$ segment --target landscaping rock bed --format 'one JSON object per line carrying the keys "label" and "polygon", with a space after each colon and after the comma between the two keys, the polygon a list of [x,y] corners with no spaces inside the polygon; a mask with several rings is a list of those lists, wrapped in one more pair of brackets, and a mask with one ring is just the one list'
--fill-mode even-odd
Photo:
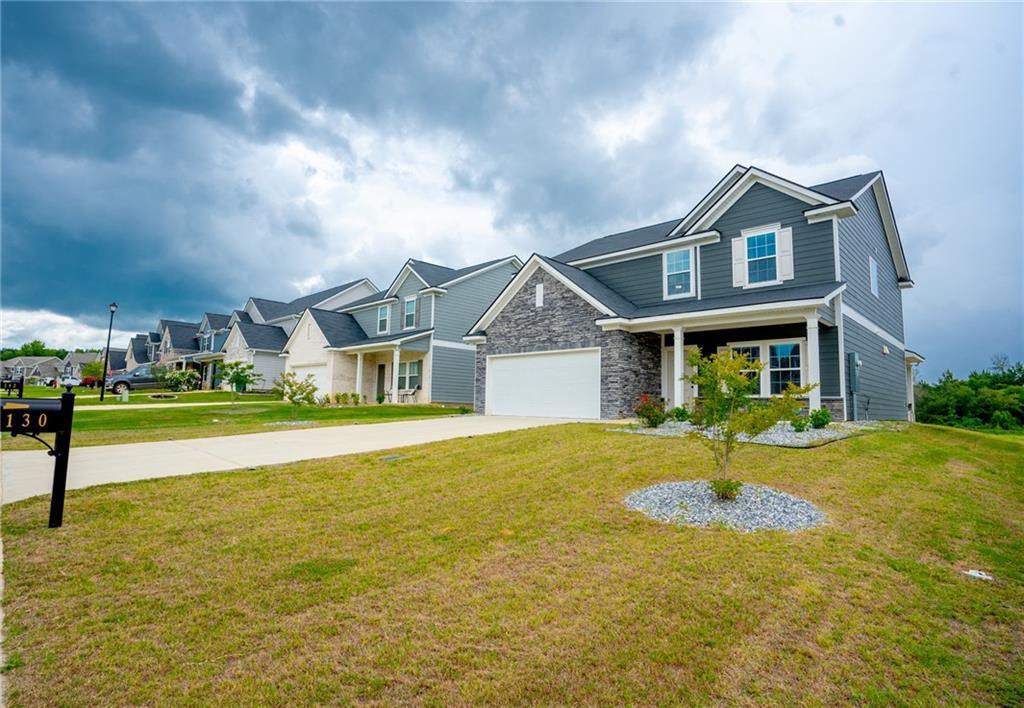
{"label": "landscaping rock bed", "polygon": [[[883,429],[887,425],[876,421],[835,422],[821,429],[810,428],[802,432],[796,432],[788,422],[777,423],[773,428],[752,438],[742,434],[737,438],[742,442],[785,447],[802,448],[814,447],[858,435],[871,430]],[[621,427],[613,429],[619,432],[667,437],[681,437],[695,432],[696,428],[688,422],[669,421],[657,428]]]}
{"label": "landscaping rock bed", "polygon": [[797,531],[822,525],[827,517],[810,502],[763,485],[744,483],[736,500],[721,502],[711,490],[707,480],[698,480],[657,484],[634,492],[625,499],[625,505],[658,521],[704,527],[720,524],[742,531],[771,530]]}

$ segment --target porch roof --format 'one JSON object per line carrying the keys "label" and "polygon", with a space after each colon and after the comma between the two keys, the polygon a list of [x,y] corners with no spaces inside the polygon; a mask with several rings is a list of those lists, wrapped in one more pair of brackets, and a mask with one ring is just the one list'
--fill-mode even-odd
{"label": "porch roof", "polygon": [[653,306],[638,308],[625,315],[597,319],[596,324],[602,325],[658,323],[675,320],[681,323],[687,320],[699,320],[714,316],[731,317],[740,317],[753,312],[776,312],[784,310],[803,310],[825,305],[846,287],[846,283],[837,281],[810,285],[782,288],[754,289],[717,298],[679,300]]}
{"label": "porch roof", "polygon": [[367,338],[357,342],[343,346],[327,347],[329,350],[354,352],[365,351],[385,351],[393,349],[396,345],[400,345],[406,342],[417,340],[432,334],[434,329],[427,329],[401,332],[389,335]]}

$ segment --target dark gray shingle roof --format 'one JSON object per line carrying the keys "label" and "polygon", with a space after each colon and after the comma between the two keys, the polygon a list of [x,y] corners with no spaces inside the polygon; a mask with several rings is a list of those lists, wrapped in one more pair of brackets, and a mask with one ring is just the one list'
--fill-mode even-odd
{"label": "dark gray shingle roof", "polygon": [[129,347],[133,353],[133,357],[136,363],[141,364],[149,362],[147,347],[147,343],[148,335],[144,334],[138,334],[130,340]]}
{"label": "dark gray shingle roof", "polygon": [[366,337],[362,340],[349,343],[341,346],[370,345],[381,343],[385,343],[393,341],[427,334],[433,331],[432,327],[427,329],[407,330],[389,334],[371,337]]}
{"label": "dark gray shingle roof", "polygon": [[160,336],[158,332],[149,332],[147,336],[149,342],[154,343],[160,343]]}
{"label": "dark gray shingle roof", "polygon": [[812,186],[809,188],[811,189],[841,201],[849,200],[865,186],[877,177],[881,171],[874,171],[874,172],[853,176]]}
{"label": "dark gray shingle roof", "polygon": [[290,310],[290,314],[300,314],[306,310],[323,301],[358,284],[365,279],[362,278],[298,298],[287,303]]}
{"label": "dark gray shingle roof", "polygon": [[126,362],[127,350],[123,349],[117,349],[111,348],[109,351],[109,357],[108,368],[111,370],[118,370],[126,368]]}
{"label": "dark gray shingle roof", "polygon": [[636,305],[603,283],[586,271],[580,269],[543,256],[537,256],[542,260],[600,302],[610,308],[616,314],[624,316],[636,309]]}
{"label": "dark gray shingle roof", "polygon": [[223,329],[227,326],[230,319],[230,315],[214,313],[205,313],[204,316],[212,329]]}
{"label": "dark gray shingle roof", "polygon": [[386,298],[385,297],[386,293],[382,291],[379,291],[373,294],[348,303],[344,307],[346,310],[377,302]]}
{"label": "dark gray shingle roof", "polygon": [[273,325],[240,322],[236,324],[248,347],[254,349],[281,352],[289,337],[283,328]]}
{"label": "dark gray shingle roof", "polygon": [[234,310],[233,314],[239,322],[253,323],[251,317],[245,310]]}
{"label": "dark gray shingle roof", "polygon": [[681,219],[672,220],[627,231],[604,236],[587,242],[555,256],[556,261],[566,262],[610,253],[655,243],[665,238],[680,223]]}
{"label": "dark gray shingle roof", "polygon": [[334,347],[346,346],[366,339],[366,333],[351,314],[314,308],[310,308],[309,312],[326,338],[329,346]]}
{"label": "dark gray shingle roof", "polygon": [[192,351],[198,351],[197,335],[198,331],[198,324],[187,324],[171,323],[166,326],[166,330],[169,332],[171,348],[179,350]]}
{"label": "dark gray shingle roof", "polygon": [[253,297],[251,299],[259,312],[265,320],[272,320],[292,314],[287,303],[266,299]]}

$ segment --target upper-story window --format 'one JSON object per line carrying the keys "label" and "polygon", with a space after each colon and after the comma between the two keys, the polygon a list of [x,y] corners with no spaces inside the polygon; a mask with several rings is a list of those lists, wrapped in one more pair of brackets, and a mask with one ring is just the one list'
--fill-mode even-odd
{"label": "upper-story window", "polygon": [[415,327],[416,307],[416,297],[412,296],[404,300],[403,307],[403,329],[410,329]]}
{"label": "upper-story window", "polygon": [[873,257],[869,256],[869,272],[870,288],[871,292],[874,296],[879,297],[878,265],[876,260]]}
{"label": "upper-story window", "polygon": [[385,334],[388,332],[389,318],[389,305],[382,305],[378,307],[377,320],[377,334]]}
{"label": "upper-story window", "polygon": [[693,296],[695,291],[695,277],[694,266],[695,256],[693,247],[664,253],[663,261],[664,280],[663,285],[663,296],[667,299]]}
{"label": "upper-story window", "polygon": [[774,231],[768,233],[746,236],[747,268],[747,283],[751,284],[777,281],[777,264],[776,235]]}
{"label": "upper-story window", "polygon": [[738,238],[733,239],[732,253],[733,263],[733,286],[747,288],[775,285],[794,278],[792,235],[792,228],[781,228],[780,223],[743,230]]}

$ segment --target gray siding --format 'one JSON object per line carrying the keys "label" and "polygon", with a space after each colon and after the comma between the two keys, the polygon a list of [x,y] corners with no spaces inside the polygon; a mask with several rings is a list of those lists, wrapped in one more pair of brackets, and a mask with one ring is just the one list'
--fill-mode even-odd
{"label": "gray siding", "polygon": [[[859,374],[860,390],[857,395],[857,403],[855,411],[848,380],[848,410],[850,419],[894,419],[905,420],[907,416],[906,385],[906,374],[904,351],[886,342],[849,318],[844,318],[845,350],[848,356],[852,351],[858,354],[862,363]],[[882,347],[888,345],[889,354],[883,354]]]}
{"label": "gray siding", "polygon": [[[776,223],[793,228],[794,278],[776,287],[786,287],[836,281],[832,227],[831,222],[808,224],[802,212],[811,206],[763,185],[755,184],[712,226],[722,233],[719,243],[699,247],[697,257],[699,285],[698,296],[702,299],[731,295],[742,291],[732,285],[732,261],[731,242],[744,229]],[[662,254],[587,269],[591,274],[638,306],[656,305],[664,302]]]}
{"label": "gray siding", "polygon": [[592,268],[586,271],[638,306],[658,305],[663,303],[663,258],[660,254]]}
{"label": "gray siding", "polygon": [[498,296],[518,270],[513,264],[509,263],[500,266],[451,286],[447,288],[448,292],[438,297],[435,306],[434,338],[461,343],[463,337]]}
{"label": "gray siding", "polygon": [[[363,329],[369,337],[377,336],[377,310],[378,306],[374,305],[365,309],[355,311],[351,313],[358,323]],[[394,320],[390,323],[393,324]]]}
{"label": "gray siding", "polygon": [[[874,322],[899,340],[904,341],[902,302],[902,292],[897,285],[897,274],[885,234],[873,189],[868,189],[855,203],[859,211],[857,215],[839,221],[841,278],[848,284],[843,297],[844,303]],[[879,297],[871,294],[868,259],[870,255],[878,262],[879,286]]]}
{"label": "gray siding", "polygon": [[431,396],[432,402],[457,403],[472,403],[474,394],[475,351],[434,346],[432,353],[432,367]]}
{"label": "gray siding", "polygon": [[[406,277],[394,295],[399,299],[397,303],[391,304],[391,331],[396,333],[404,329],[404,298],[417,295],[418,291],[426,287],[418,277],[411,274]],[[426,315],[426,320],[421,320],[424,298],[417,296],[417,307],[415,327],[427,327],[429,323],[429,310]]]}

